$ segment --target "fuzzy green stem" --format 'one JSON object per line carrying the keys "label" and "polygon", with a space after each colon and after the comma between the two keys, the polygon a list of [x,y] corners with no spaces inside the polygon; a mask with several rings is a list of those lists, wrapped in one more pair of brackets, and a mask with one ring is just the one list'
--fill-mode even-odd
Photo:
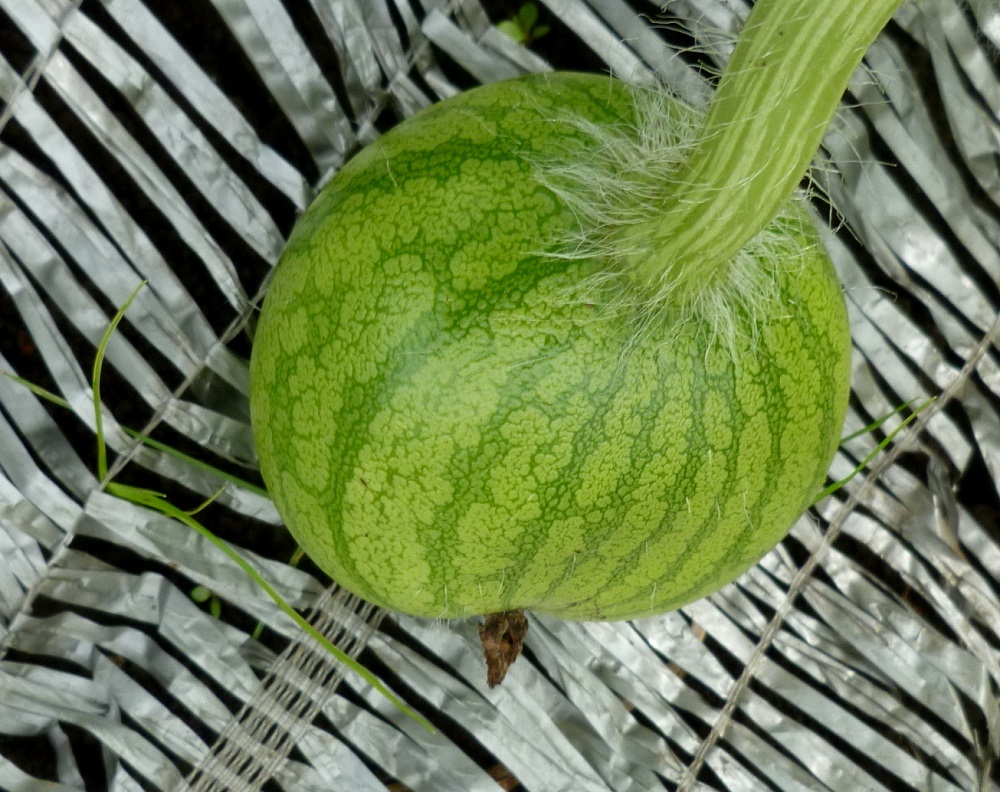
{"label": "fuzzy green stem", "polygon": [[723,274],[733,256],[771,221],[786,204],[805,173],[863,55],[903,0],[757,0],[737,43],[708,112],[702,136],[676,183],[683,185],[669,197],[663,215],[640,229],[633,271],[639,284],[659,290],[671,282],[677,296],[686,296]]}

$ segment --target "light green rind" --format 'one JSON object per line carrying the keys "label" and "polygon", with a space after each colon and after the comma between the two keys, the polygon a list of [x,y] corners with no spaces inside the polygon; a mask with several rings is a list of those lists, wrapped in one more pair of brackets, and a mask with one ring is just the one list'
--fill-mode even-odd
{"label": "light green rind", "polygon": [[625,619],[675,608],[731,581],[777,543],[818,491],[837,443],[848,394],[849,338],[840,287],[802,209],[788,212],[787,266],[778,267],[781,305],[756,339],[737,337],[737,366],[725,345],[707,345],[697,325],[640,324],[630,311],[573,298],[575,286],[605,265],[599,261],[569,261],[543,255],[574,229],[574,216],[534,176],[534,161],[566,155],[587,143],[579,128],[558,120],[569,110],[598,123],[634,122],[633,97],[623,84],[602,77],[564,74],[526,78],[481,88],[429,108],[366,149],[338,174],[297,226],[273,280],[257,330],[251,368],[252,418],[265,482],[292,533],[311,557],[342,585],[378,605],[424,617],[458,617],[522,608],[577,619]]}

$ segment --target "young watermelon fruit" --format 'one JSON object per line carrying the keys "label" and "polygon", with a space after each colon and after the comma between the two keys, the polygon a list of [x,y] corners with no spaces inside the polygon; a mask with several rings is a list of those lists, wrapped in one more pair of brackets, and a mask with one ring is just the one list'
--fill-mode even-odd
{"label": "young watermelon fruit", "polygon": [[[473,90],[427,108],[361,152],[336,175],[297,224],[277,267],[257,327],[251,363],[252,419],[263,477],[288,528],[310,557],[338,583],[379,606],[421,617],[491,616],[492,641],[506,651],[524,631],[512,614],[525,610],[578,620],[629,619],[671,610],[722,587],[777,544],[819,491],[838,440],[849,391],[849,337],[842,291],[804,210],[794,204],[729,279],[682,300],[618,276],[629,258],[629,201],[646,217],[656,194],[616,196],[609,228],[591,234],[587,209],[543,173],[572,173],[572,160],[595,152],[594,128],[627,137],[643,135],[635,91],[612,79],[592,75],[558,74],[521,78]],[[755,290],[746,267],[759,269],[764,286]],[[585,177],[566,188],[586,190]],[[656,149],[640,139],[635,150]]]}

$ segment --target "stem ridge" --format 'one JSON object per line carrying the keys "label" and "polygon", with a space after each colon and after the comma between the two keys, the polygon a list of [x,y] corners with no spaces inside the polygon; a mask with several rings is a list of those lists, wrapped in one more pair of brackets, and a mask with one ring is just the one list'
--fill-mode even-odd
{"label": "stem ridge", "polygon": [[852,76],[869,46],[901,4],[899,0],[760,0],[753,8],[709,108],[699,140],[677,178],[680,188],[667,198],[658,217],[636,228],[631,243],[643,252],[636,254],[630,270],[641,287],[654,288],[667,279],[681,297],[719,280],[738,251],[778,215],[804,177]]}

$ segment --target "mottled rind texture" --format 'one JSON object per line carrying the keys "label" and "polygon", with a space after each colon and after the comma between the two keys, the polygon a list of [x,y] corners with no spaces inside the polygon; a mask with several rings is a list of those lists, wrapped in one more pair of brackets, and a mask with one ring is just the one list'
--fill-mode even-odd
{"label": "mottled rind texture", "polygon": [[849,344],[843,297],[828,261],[805,222],[793,242],[795,264],[781,270],[781,309],[752,340],[737,342],[738,365],[725,345],[707,345],[695,326],[687,334],[636,322],[627,312],[572,298],[574,285],[602,264],[543,255],[573,228],[574,218],[533,176],[534,163],[579,148],[584,133],[560,120],[569,109],[602,124],[631,122],[632,99],[623,84],[598,76],[537,76],[478,89],[425,110],[361,153],[338,174],[297,226],[275,274],[257,329],[251,368],[252,417],[263,476],[289,529],[314,561],[343,586],[378,605],[419,616],[451,618],[523,609],[574,619],[626,619],[676,608],[729,582],[777,544],[818,491],[837,443],[848,394]]}

